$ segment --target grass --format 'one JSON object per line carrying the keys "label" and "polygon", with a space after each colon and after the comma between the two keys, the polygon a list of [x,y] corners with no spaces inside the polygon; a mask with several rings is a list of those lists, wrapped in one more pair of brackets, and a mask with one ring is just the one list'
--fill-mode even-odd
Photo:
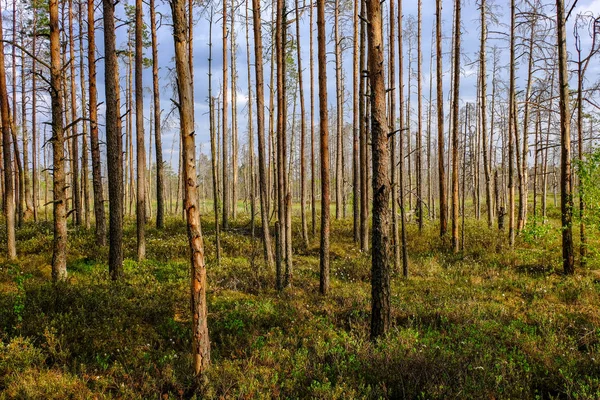
{"label": "grass", "polygon": [[[412,223],[408,226],[410,277],[407,281],[394,271],[392,279],[392,329],[388,336],[376,343],[369,342],[370,306],[370,258],[352,243],[351,221],[333,221],[331,257],[332,288],[330,297],[318,295],[318,238],[312,238],[310,248],[303,249],[296,220],[293,286],[280,293],[274,290],[274,272],[264,268],[261,243],[249,236],[248,220],[240,219],[221,238],[224,255],[220,267],[214,263],[214,223],[208,215],[202,222],[208,262],[208,302],[212,365],[203,380],[191,375],[187,230],[180,219],[170,219],[163,231],[148,227],[147,261],[135,262],[135,224],[129,220],[125,230],[125,280],[113,284],[108,277],[107,250],[94,247],[93,231],[69,230],[69,282],[57,285],[50,284],[51,224],[27,224],[17,232],[19,261],[12,264],[3,259],[0,274],[0,399],[9,398],[156,398],[167,399],[192,398],[407,398],[430,399],[465,398],[566,398],[600,398],[600,281],[595,272],[600,266],[597,258],[588,259],[588,268],[571,277],[562,276],[559,229],[555,223],[543,228],[530,226],[518,237],[516,250],[509,250],[503,237],[480,221],[466,220],[465,251],[455,255],[445,252],[433,222],[420,234]],[[591,239],[591,247],[599,248],[597,232]]]}

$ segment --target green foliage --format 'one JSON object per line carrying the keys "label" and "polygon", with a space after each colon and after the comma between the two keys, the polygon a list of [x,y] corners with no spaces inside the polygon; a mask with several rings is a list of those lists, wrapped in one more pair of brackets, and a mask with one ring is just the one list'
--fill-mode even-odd
{"label": "green foliage", "polygon": [[591,227],[597,231],[600,231],[600,185],[597,183],[600,182],[600,149],[597,149],[586,157],[586,159],[578,164],[578,171],[581,182],[581,186],[580,190],[586,205],[585,218],[585,222]]}
{"label": "green foliage", "polygon": [[[291,398],[352,399],[404,398],[427,399],[468,398],[575,398],[592,399],[600,397],[600,325],[597,310],[600,299],[600,283],[592,271],[581,271],[575,277],[560,276],[560,237],[556,221],[530,223],[517,239],[516,250],[508,250],[505,236],[487,228],[485,222],[466,220],[465,250],[456,255],[447,252],[434,224],[428,224],[421,234],[413,223],[407,224],[410,278],[405,280],[395,270],[391,278],[392,330],[375,344],[369,341],[371,259],[353,244],[351,221],[332,221],[331,294],[325,297],[318,294],[318,238],[305,250],[295,236],[293,286],[281,292],[274,291],[274,272],[265,268],[260,240],[251,238],[247,220],[236,221],[222,236],[223,256],[219,267],[214,259],[214,227],[211,215],[205,217],[202,224],[208,260],[208,303],[212,364],[204,379],[193,378],[190,367],[189,254],[185,226],[180,219],[170,219],[162,232],[148,226],[147,261],[135,262],[135,227],[132,220],[125,227],[125,279],[120,282],[109,281],[105,250],[94,247],[94,232],[81,229],[70,231],[68,284],[50,284],[51,225],[26,223],[18,232],[18,253],[23,256],[0,277],[0,398]],[[299,221],[294,219],[294,232],[299,232]]]}

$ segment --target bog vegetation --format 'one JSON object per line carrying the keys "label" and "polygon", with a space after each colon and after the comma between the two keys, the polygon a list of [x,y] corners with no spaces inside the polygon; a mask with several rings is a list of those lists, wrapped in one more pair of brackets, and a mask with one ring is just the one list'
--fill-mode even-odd
{"label": "bog vegetation", "polygon": [[[251,237],[246,217],[240,219],[221,235],[222,255],[220,267],[212,256],[208,256],[208,323],[211,340],[211,365],[204,380],[196,380],[190,367],[189,258],[185,228],[180,219],[167,218],[165,230],[147,229],[148,252],[146,261],[136,262],[134,221],[126,221],[124,279],[115,283],[109,279],[105,249],[95,249],[93,232],[82,229],[71,234],[67,267],[70,273],[69,281],[55,286],[50,282],[51,224],[26,224],[17,235],[22,261],[3,264],[0,292],[0,389],[4,398],[193,398],[324,398],[597,398],[600,394],[600,323],[597,309],[600,299],[599,257],[591,257],[588,267],[571,277],[563,276],[557,208],[550,208],[551,223],[537,226],[532,222],[516,240],[515,250],[509,250],[504,236],[469,217],[466,223],[465,250],[457,255],[445,251],[434,224],[427,224],[420,235],[416,225],[408,225],[411,278],[405,281],[400,271],[393,271],[391,283],[392,326],[388,335],[376,343],[370,342],[370,258],[353,245],[351,223],[332,223],[331,291],[327,298],[319,295],[318,241],[312,240],[308,249],[296,251],[294,284],[281,293],[275,289],[274,272],[262,263],[260,241]],[[213,226],[209,217],[202,221],[207,254],[214,255]],[[591,237],[595,254],[599,246],[597,229]],[[300,230],[300,220],[294,219],[294,232]]]}
{"label": "bog vegetation", "polygon": [[0,186],[2,215],[0,269],[0,398],[367,398],[543,398],[600,399],[600,184],[598,55],[600,51],[598,2],[519,0],[442,1],[318,0],[141,1],[126,4],[112,0],[13,0],[0,5]]}

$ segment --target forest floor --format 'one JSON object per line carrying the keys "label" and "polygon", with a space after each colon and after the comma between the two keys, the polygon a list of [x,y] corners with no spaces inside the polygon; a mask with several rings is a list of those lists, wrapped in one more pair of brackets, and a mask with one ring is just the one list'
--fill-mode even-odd
{"label": "forest floor", "polygon": [[[293,286],[279,293],[274,288],[274,271],[265,270],[260,241],[251,237],[247,220],[239,220],[221,239],[224,254],[220,267],[214,260],[214,226],[209,215],[202,220],[208,265],[208,303],[212,366],[201,381],[191,375],[188,250],[185,224],[179,219],[170,219],[165,230],[147,229],[147,261],[135,262],[135,221],[127,221],[125,236],[125,278],[116,284],[108,278],[107,249],[95,247],[93,231],[69,229],[69,282],[54,286],[50,281],[52,223],[28,223],[17,231],[19,261],[11,264],[0,258],[0,398],[58,399],[79,398],[321,398],[325,399],[386,398],[480,398],[484,399],[571,398],[600,398],[600,259],[593,253],[585,270],[577,269],[575,277],[561,275],[560,229],[553,223],[528,227],[517,239],[515,250],[508,250],[504,237],[481,221],[467,220],[464,251],[457,255],[449,254],[438,238],[437,227],[431,222],[420,235],[414,223],[408,226],[410,277],[408,281],[395,272],[392,279],[392,329],[387,337],[374,344],[369,341],[370,311],[370,259],[352,243],[352,221],[332,221],[331,295],[319,296],[318,238],[312,238],[310,248],[304,249],[300,240],[299,221],[295,221]],[[592,233],[591,244],[593,252],[600,250],[599,235]],[[0,243],[6,243],[5,233],[0,232]]]}

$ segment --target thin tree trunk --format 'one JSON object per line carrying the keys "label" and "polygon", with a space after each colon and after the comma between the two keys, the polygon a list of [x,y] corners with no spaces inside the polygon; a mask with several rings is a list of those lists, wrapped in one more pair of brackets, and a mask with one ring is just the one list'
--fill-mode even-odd
{"label": "thin tree trunk", "polygon": [[318,52],[318,74],[319,96],[320,130],[320,150],[321,172],[321,229],[320,252],[320,293],[326,295],[329,291],[329,277],[330,267],[329,263],[330,221],[330,177],[329,154],[329,139],[327,91],[326,56],[325,7],[325,0],[317,0],[317,30]]}
{"label": "thin tree trunk", "polygon": [[305,139],[306,135],[305,108],[304,98],[303,75],[301,56],[300,17],[299,6],[299,0],[296,0],[296,31],[297,41],[296,45],[297,49],[297,67],[299,91],[300,111],[301,114],[300,119],[301,128],[300,137],[300,181],[301,212],[302,234],[303,239],[306,249],[309,245],[308,228],[306,214],[306,170]]}
{"label": "thin tree trunk", "polygon": [[384,61],[383,48],[381,3],[377,0],[367,0],[368,38],[368,67],[371,86],[371,118],[373,173],[373,219],[371,288],[372,297],[371,338],[375,340],[386,333],[390,326],[391,313],[390,306],[390,267],[389,252],[390,234],[389,230],[390,220],[389,202],[390,198],[388,136],[387,128],[388,124],[386,116],[385,85],[383,66]]}
{"label": "thin tree trunk", "polygon": [[137,258],[139,262],[145,258],[146,248],[145,232],[146,214],[146,195],[145,191],[146,177],[146,155],[144,139],[143,96],[143,81],[142,77],[143,67],[143,15],[142,0],[136,0],[135,13],[135,86],[136,134],[136,163],[137,175],[136,190],[137,194],[136,213],[137,237]]}
{"label": "thin tree trunk", "polygon": [[162,147],[160,93],[158,71],[158,48],[156,18],[155,0],[149,0],[151,37],[152,57],[153,93],[154,115],[154,129],[155,141],[156,163],[156,169],[157,173],[156,178],[157,203],[156,220],[156,225],[157,229],[164,229],[165,201],[165,176]]}
{"label": "thin tree trunk", "polygon": [[[360,92],[359,96],[360,122],[359,142],[360,150],[360,207],[361,211],[360,232],[361,251],[367,253],[369,246],[369,237],[368,233],[369,227],[368,216],[369,212],[368,201],[368,152],[367,111],[367,86],[368,84],[366,74],[366,23],[363,19],[361,23],[360,38]],[[360,0],[361,4],[361,15],[366,15],[366,5],[365,0]]]}
{"label": "thin tree trunk", "polygon": [[[37,133],[37,74],[36,76],[37,62],[36,57],[32,57],[32,172],[33,212],[34,222],[38,221],[39,182],[38,169],[38,156]],[[33,10],[33,27],[32,52],[36,56],[37,40],[37,18],[38,12],[35,7]],[[0,166],[2,163],[0,159]]]}
{"label": "thin tree trunk", "polygon": [[246,30],[246,43],[247,65],[248,95],[248,142],[249,164],[249,181],[248,183],[250,191],[250,199],[251,229],[252,237],[255,237],[255,210],[256,206],[255,195],[256,191],[255,188],[254,143],[252,104],[251,70],[250,61],[251,58],[250,53],[249,26],[250,22],[249,17],[249,2],[246,0],[246,22],[245,26]]}
{"label": "thin tree trunk", "polygon": [[76,226],[82,226],[82,208],[79,171],[79,136],[75,122],[77,118],[76,91],[75,51],[73,25],[73,0],[68,0],[68,33],[69,39],[70,75],[70,91],[71,113],[71,122],[73,125],[70,132],[71,140],[71,179],[73,202],[75,213],[75,222]]}
{"label": "thin tree trunk", "polygon": [[[8,259],[13,260],[17,259],[15,232],[15,208],[13,182],[13,169],[10,146],[11,142],[10,127],[10,113],[8,99],[4,53],[3,30],[0,22],[0,109],[2,137],[2,149],[4,173],[4,183],[3,202],[7,235],[7,251]],[[52,29],[53,34],[58,35],[58,17],[57,2],[54,0],[50,2],[51,7],[50,9],[52,17],[51,21],[55,24]],[[1,3],[0,5],[0,16],[1,14]]]}
{"label": "thin tree trunk", "polygon": [[419,231],[423,231],[423,189],[422,158],[423,151],[422,150],[422,52],[421,48],[422,16],[422,11],[421,0],[418,0],[418,7],[417,40],[417,82],[418,104],[417,119],[418,117],[418,127],[416,143],[416,167],[417,193],[416,208]]}
{"label": "thin tree trunk", "polygon": [[511,17],[510,40],[510,60],[509,107],[508,148],[508,172],[509,218],[509,245],[512,249],[514,245],[515,230],[514,223],[514,137],[516,133],[514,130],[516,126],[514,119],[516,119],[514,101],[515,103],[515,0],[511,0]]}
{"label": "thin tree trunk", "polygon": [[360,203],[359,198],[360,194],[359,171],[360,167],[359,160],[359,145],[360,123],[360,118],[359,99],[361,95],[359,74],[361,74],[359,60],[359,5],[360,1],[354,1],[353,20],[353,114],[352,170],[353,174],[353,238],[355,243],[360,243]]}
{"label": "thin tree trunk", "polygon": [[481,118],[481,127],[483,147],[483,158],[485,179],[486,191],[486,200],[488,227],[492,229],[493,221],[492,190],[491,181],[490,161],[488,156],[487,111],[487,80],[486,57],[487,24],[486,21],[486,0],[481,0],[480,8],[481,14],[481,27],[480,56],[481,98],[480,102],[481,108],[480,112]]}
{"label": "thin tree trunk", "polygon": [[442,78],[443,74],[442,63],[442,0],[436,0],[436,59],[437,115],[438,143],[438,170],[439,186],[440,208],[439,214],[440,218],[440,236],[444,237],[447,231],[447,196],[446,177],[444,163],[445,150],[444,147],[444,125],[443,102],[443,82]]}
{"label": "thin tree trunk", "polygon": [[183,0],[171,0],[171,5],[173,17],[173,34],[175,45],[175,58],[178,81],[179,107],[182,144],[182,152],[184,160],[184,204],[188,230],[188,235],[191,257],[191,300],[190,304],[192,316],[192,356],[194,373],[198,375],[204,372],[210,363],[210,343],[208,333],[206,293],[207,282],[206,277],[206,267],[204,257],[204,248],[200,223],[200,215],[197,202],[195,151],[195,137],[192,116],[194,112],[194,101],[192,95],[191,70],[189,64],[188,32],[185,15]]}
{"label": "thin tree trunk", "polygon": [[120,108],[119,93],[119,82],[115,40],[114,2],[110,0],[103,0],[104,39],[105,59],[106,134],[108,167],[110,232],[109,245],[109,269],[112,280],[119,280],[123,274],[123,167],[121,128],[119,112]]}
{"label": "thin tree trunk", "polygon": [[[29,172],[29,147],[27,125],[27,104],[25,96],[26,90],[25,54],[22,51],[21,58],[21,125],[23,160],[23,191],[25,208],[24,215],[25,220],[30,220],[33,216],[33,210],[31,184],[31,180]],[[23,35],[21,38],[21,45],[25,46]],[[21,16],[21,29],[23,29],[23,22]]]}
{"label": "thin tree trunk", "polygon": [[227,60],[227,52],[228,44],[227,37],[228,33],[227,28],[227,1],[225,0],[223,2],[222,31],[223,50],[222,97],[222,169],[223,177],[222,181],[223,187],[223,207],[222,226],[224,230],[229,229],[229,211],[230,207],[228,165],[228,145],[229,147],[227,130],[228,122],[228,97]]}
{"label": "thin tree trunk", "polygon": [[94,0],[87,0],[88,46],[88,70],[89,92],[90,130],[90,136],[92,167],[92,181],[94,196],[94,209],[96,232],[96,243],[101,246],[106,245],[106,223],[102,182],[101,171],[100,145],[98,135],[98,106],[97,101],[96,68],[95,23]]}
{"label": "thin tree trunk", "polygon": [[571,173],[571,148],[568,73],[566,43],[564,0],[556,0],[557,12],[557,37],[559,78],[560,94],[559,92],[561,122],[560,126],[561,136],[561,196],[563,264],[565,274],[574,274],[574,255],[572,231],[572,221],[573,207]]}
{"label": "thin tree trunk", "polygon": [[343,183],[342,172],[343,166],[342,162],[343,130],[342,92],[341,85],[341,57],[339,29],[339,0],[335,0],[334,11],[334,44],[336,88],[336,166],[335,173],[336,183],[335,200],[336,204],[335,211],[335,216],[336,220],[340,219],[340,215],[342,198]]}
{"label": "thin tree trunk", "polygon": [[81,185],[83,193],[83,207],[84,211],[83,218],[86,229],[90,229],[90,206],[89,183],[89,154],[87,122],[88,117],[87,112],[87,98],[85,86],[86,79],[85,74],[84,55],[83,4],[83,0],[78,0],[78,7],[79,40],[80,64],[80,81],[81,93],[82,127],[82,168]]}
{"label": "thin tree trunk", "polygon": [[233,220],[237,220],[238,180],[238,155],[239,151],[238,146],[238,134],[237,111],[237,76],[236,53],[237,49],[236,45],[235,22],[235,0],[232,0],[230,19],[230,32],[229,32],[231,43],[230,58],[231,56],[231,101],[232,123],[231,134],[232,156],[232,181],[231,190],[232,198],[231,196],[232,216]]}
{"label": "thin tree trunk", "polygon": [[[400,267],[401,244],[399,235],[398,222],[397,204],[395,200],[394,191],[397,190],[396,165],[396,125],[395,120],[396,102],[395,104],[396,95],[394,86],[395,82],[395,26],[394,3],[389,3],[389,37],[388,42],[389,54],[388,58],[389,94],[389,123],[388,130],[391,134],[390,143],[390,158],[392,205],[391,210],[392,216],[391,223],[392,227],[393,263],[394,270],[398,270]],[[398,131],[399,136],[403,134],[403,131]]]}
{"label": "thin tree trunk", "polygon": [[310,37],[309,55],[310,73],[310,123],[311,145],[311,217],[312,235],[316,237],[316,179],[315,156],[315,140],[314,117],[314,54],[313,47],[314,39],[313,41],[314,9],[314,5],[311,0],[310,9],[309,25]]}
{"label": "thin tree trunk", "polygon": [[266,165],[264,131],[264,84],[262,34],[260,0],[252,0],[255,55],[256,113],[258,150],[259,186],[261,212],[261,221],[263,237],[263,248],[264,258],[268,268],[272,270],[274,263],[269,227],[268,204],[269,190],[267,181],[268,179]]}
{"label": "thin tree trunk", "polygon": [[460,76],[461,28],[461,0],[455,0],[454,43],[454,64],[453,72],[454,76],[453,81],[453,102],[452,106],[453,110],[452,121],[452,163],[453,167],[452,176],[452,248],[455,253],[459,250],[458,236],[459,212],[458,208],[459,204],[458,170],[459,166],[458,154],[459,140],[459,98]]}
{"label": "thin tree trunk", "polygon": [[534,37],[536,25],[535,15],[530,32],[528,55],[529,54],[527,82],[526,88],[524,109],[522,143],[521,163],[520,167],[521,171],[521,177],[519,193],[519,214],[517,228],[518,231],[524,230],[527,220],[528,190],[528,134],[530,110],[530,101],[533,76],[533,66],[534,60],[533,55]]}
{"label": "thin tree trunk", "polygon": [[53,243],[52,274],[53,281],[64,281],[67,277],[66,255],[67,249],[67,228],[66,211],[67,201],[64,165],[65,161],[64,147],[65,141],[63,126],[63,98],[62,69],[60,51],[60,44],[58,14],[58,0],[49,0],[49,7],[50,28],[51,82],[52,124],[53,170],[54,239]]}
{"label": "thin tree trunk", "polygon": [[[403,66],[403,19],[402,4],[403,0],[398,0],[398,42],[399,64],[399,130],[399,179],[398,194],[399,198],[401,239],[402,263],[402,271],[404,278],[408,278],[408,263],[407,244],[405,208],[404,185],[404,134],[405,130],[404,113],[404,89]],[[393,197],[393,202],[397,201]]]}

